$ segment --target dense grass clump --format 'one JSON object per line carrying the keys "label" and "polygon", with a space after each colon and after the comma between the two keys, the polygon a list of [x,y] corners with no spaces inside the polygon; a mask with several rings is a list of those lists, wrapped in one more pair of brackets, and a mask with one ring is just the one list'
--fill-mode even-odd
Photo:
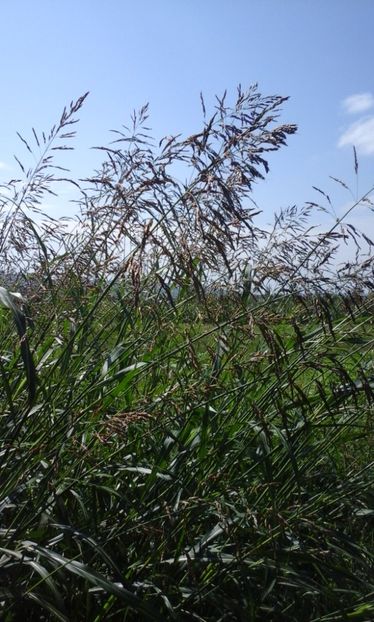
{"label": "dense grass clump", "polygon": [[[91,179],[75,182],[79,194],[76,220],[54,220],[42,213],[43,195],[63,181],[50,150],[65,149],[84,97],[69,106],[49,135],[32,134],[39,157],[36,167],[28,170],[20,161],[23,179],[9,181],[0,203],[0,252],[2,261],[0,383],[1,492],[0,499],[0,612],[5,622],[47,620],[98,622],[102,620],[299,621],[371,620],[374,616],[373,338],[372,241],[342,218],[321,234],[308,226],[314,210],[330,211],[331,202],[287,209],[276,215],[272,231],[257,225],[258,208],[251,201],[252,185],[268,171],[267,152],[277,150],[295,130],[294,125],[275,125],[283,97],[262,97],[254,87],[238,94],[233,108],[218,98],[214,115],[208,119],[203,98],[204,130],[186,139],[167,137],[156,146],[146,127],[147,107],[132,116],[132,127],[116,133],[116,141],[106,148],[104,165]],[[353,259],[339,266],[336,259],[340,241],[354,244]],[[359,205],[372,210],[369,191],[346,212]],[[174,174],[184,165],[190,181],[180,182]]]}

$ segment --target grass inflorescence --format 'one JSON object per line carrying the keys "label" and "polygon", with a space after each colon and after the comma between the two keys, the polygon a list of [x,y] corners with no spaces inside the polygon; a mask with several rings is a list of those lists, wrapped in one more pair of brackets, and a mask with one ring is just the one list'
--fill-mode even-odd
{"label": "grass inflorescence", "polygon": [[[283,97],[262,97],[255,86],[239,92],[232,107],[218,97],[214,114],[209,118],[203,98],[203,131],[185,139],[170,136],[155,144],[147,127],[147,106],[133,114],[131,127],[115,132],[115,141],[103,149],[104,164],[89,180],[73,180],[53,162],[54,151],[68,149],[84,96],[71,103],[49,135],[33,133],[33,144],[21,137],[29,153],[37,151],[36,165],[29,169],[18,159],[23,178],[10,180],[0,200],[0,252],[2,261],[0,383],[1,492],[0,499],[0,612],[6,622],[46,620],[98,622],[102,620],[299,621],[371,620],[374,616],[373,340],[372,241],[348,222],[355,205],[372,211],[371,192],[365,194],[324,232],[309,225],[315,212],[334,213],[330,197],[320,191],[325,203],[288,208],[275,215],[272,228],[257,225],[260,211],[252,200],[253,185],[268,173],[267,154],[283,146],[296,129],[293,124],[276,125]],[[54,220],[43,212],[43,195],[70,181],[77,187],[77,218]],[[336,258],[341,242],[353,244],[352,258],[339,265]],[[181,181],[174,175],[185,166],[189,181]]]}

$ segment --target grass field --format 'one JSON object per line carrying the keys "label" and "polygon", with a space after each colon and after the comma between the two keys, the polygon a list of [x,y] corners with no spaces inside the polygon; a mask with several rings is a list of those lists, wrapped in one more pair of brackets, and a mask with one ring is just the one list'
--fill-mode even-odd
{"label": "grass field", "polygon": [[[3,201],[1,252],[23,300],[2,287],[0,374],[1,401],[0,606],[2,620],[119,621],[145,620],[218,621],[368,621],[374,619],[373,316],[369,253],[360,254],[338,273],[332,263],[336,242],[350,235],[340,222],[322,235],[310,238],[306,222],[310,209],[282,213],[269,234],[255,228],[253,209],[240,211],[258,166],[262,165],[266,145],[279,147],[294,127],[267,129],[281,100],[262,99],[252,90],[246,95],[240,92],[233,110],[219,103],[217,120],[206,121],[203,134],[169,146],[152,159],[141,133],[134,130],[130,143],[106,150],[107,160],[82,197],[80,225],[69,234],[62,223],[39,219],[40,196],[49,183],[49,149],[67,130],[84,99],[73,104],[45,142],[37,167],[26,173],[26,185],[9,184],[15,193],[10,210],[8,198]],[[186,162],[188,153],[197,173],[188,187],[166,176],[166,167],[175,156]],[[123,259],[120,235],[132,238],[132,250]],[[227,159],[236,158],[242,177],[227,172]],[[249,253],[257,268],[249,271],[245,259]],[[367,243],[368,238],[355,231],[356,242]]]}

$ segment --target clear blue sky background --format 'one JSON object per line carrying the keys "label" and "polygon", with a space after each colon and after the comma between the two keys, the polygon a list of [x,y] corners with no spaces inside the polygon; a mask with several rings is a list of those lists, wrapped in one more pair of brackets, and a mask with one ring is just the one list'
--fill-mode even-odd
{"label": "clear blue sky background", "polygon": [[[27,162],[23,147],[16,137],[17,130],[29,138],[32,125],[38,130],[48,130],[58,117],[64,105],[89,89],[90,95],[80,115],[75,152],[62,162],[69,162],[74,176],[86,177],[98,163],[98,154],[88,148],[94,145],[107,144],[112,138],[108,131],[127,123],[132,110],[150,101],[151,124],[155,138],[174,133],[193,134],[201,128],[200,90],[203,94],[208,108],[214,105],[214,94],[221,94],[226,89],[234,95],[238,83],[245,87],[257,81],[262,94],[290,95],[290,100],[284,107],[281,121],[298,123],[298,135],[289,138],[289,146],[272,157],[270,177],[256,188],[254,198],[267,215],[277,208],[318,198],[312,188],[315,184],[332,194],[338,212],[351,199],[328,179],[331,174],[354,185],[352,142],[356,144],[360,161],[360,191],[365,192],[374,182],[374,0],[141,0],[1,0],[1,72],[2,94],[0,101],[1,163],[0,177],[5,180],[15,174],[16,165],[12,157],[14,152]],[[51,212],[71,213],[61,200],[57,206],[50,203]],[[366,228],[373,225],[366,213],[360,216]]]}

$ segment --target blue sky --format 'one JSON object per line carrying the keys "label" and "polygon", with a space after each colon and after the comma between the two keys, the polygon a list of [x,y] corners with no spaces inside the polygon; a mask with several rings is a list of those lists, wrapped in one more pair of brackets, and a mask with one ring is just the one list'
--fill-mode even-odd
{"label": "blue sky", "polygon": [[[57,120],[64,105],[88,90],[90,95],[81,113],[75,152],[60,162],[69,164],[74,177],[88,176],[99,162],[99,153],[90,150],[90,146],[106,144],[113,138],[108,131],[128,122],[131,111],[145,103],[150,102],[150,124],[156,138],[179,132],[189,135],[199,130],[202,122],[199,94],[202,90],[208,108],[214,105],[214,94],[222,94],[225,89],[234,96],[238,83],[245,87],[257,81],[263,95],[279,94],[291,96],[284,108],[281,121],[298,123],[298,134],[289,138],[289,146],[271,157],[271,171],[267,180],[256,187],[254,198],[267,215],[281,207],[319,198],[311,188],[314,184],[331,194],[338,212],[351,200],[328,176],[333,175],[354,186],[352,143],[356,144],[359,157],[359,189],[363,194],[374,182],[374,1],[369,0],[143,0],[138,2],[122,0],[1,0],[1,47],[2,69],[0,178],[4,181],[15,174],[14,152],[27,163],[27,157],[15,131],[31,137],[31,127],[46,131]],[[53,214],[71,213],[66,196],[58,202],[46,204]],[[366,214],[360,216],[366,227],[373,225]]]}

